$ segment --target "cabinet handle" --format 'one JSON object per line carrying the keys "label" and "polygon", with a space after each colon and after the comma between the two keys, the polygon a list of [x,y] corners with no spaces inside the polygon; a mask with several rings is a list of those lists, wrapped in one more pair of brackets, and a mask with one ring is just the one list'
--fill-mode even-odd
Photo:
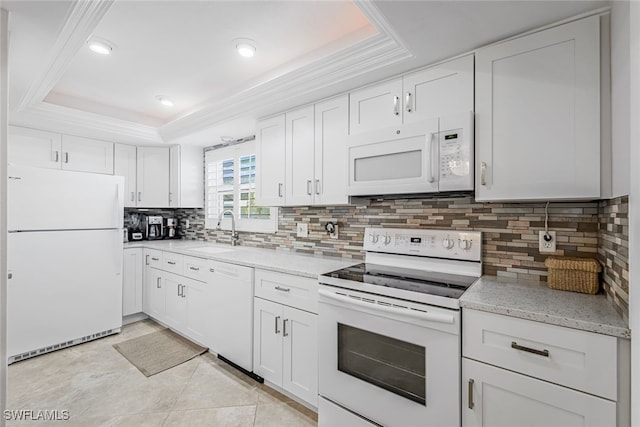
{"label": "cabinet handle", "polygon": [[312,195],[311,186],[312,181],[311,180],[307,180],[307,193],[308,195]]}
{"label": "cabinet handle", "polygon": [[468,408],[472,410],[473,410],[474,406],[473,395],[473,389],[474,381],[473,379],[469,379],[468,384]]}
{"label": "cabinet handle", "polygon": [[132,202],[135,201],[135,192],[131,192],[131,200]]}
{"label": "cabinet handle", "polygon": [[209,270],[211,273],[215,273],[215,272],[214,268],[210,268]]}
{"label": "cabinet handle", "polygon": [[149,265],[149,255],[146,255],[145,258],[145,265]]}
{"label": "cabinet handle", "polygon": [[434,183],[435,181],[433,164],[434,164],[433,146],[434,134],[432,133],[430,134],[429,151],[429,160],[428,158],[430,173],[429,183]]}
{"label": "cabinet handle", "polygon": [[142,200],[141,192],[138,192],[138,202],[141,202]]}
{"label": "cabinet handle", "polygon": [[159,276],[157,279],[157,288],[161,288],[161,279]]}
{"label": "cabinet handle", "polygon": [[481,177],[480,182],[481,180],[481,185],[486,186],[486,170],[487,166],[486,162],[481,162]]}
{"label": "cabinet handle", "polygon": [[409,113],[413,112],[412,111],[411,106],[411,93],[409,92],[407,92],[405,98],[405,110]]}
{"label": "cabinet handle", "polygon": [[315,191],[316,195],[320,195],[320,181],[321,180],[317,179],[315,181]]}
{"label": "cabinet handle", "polygon": [[168,261],[166,262],[170,265],[174,265],[177,263],[173,261]]}
{"label": "cabinet handle", "polygon": [[284,319],[283,322],[283,337],[285,337],[289,335],[286,331],[286,326],[289,319]]}
{"label": "cabinet handle", "polygon": [[199,268],[197,267],[190,266],[190,268],[189,266],[190,270],[197,271],[199,271]]}
{"label": "cabinet handle", "polygon": [[282,197],[282,188],[283,184],[282,183],[278,183],[278,197]]}
{"label": "cabinet handle", "polygon": [[395,116],[399,116],[399,110],[398,106],[399,102],[399,98],[398,96],[394,96],[394,114]]}
{"label": "cabinet handle", "polygon": [[154,261],[159,261],[159,258],[155,257],[150,258]]}
{"label": "cabinet handle", "polygon": [[177,294],[178,296],[182,296],[181,291],[181,289],[182,285],[180,284],[178,284],[177,289]]}
{"label": "cabinet handle", "polygon": [[278,321],[280,318],[280,316],[276,316],[275,319],[275,334],[279,334],[281,332],[278,329]]}
{"label": "cabinet handle", "polygon": [[186,290],[186,286],[184,285],[182,285],[182,298],[186,298],[186,294],[185,292]]}
{"label": "cabinet handle", "polygon": [[511,348],[518,350],[527,352],[535,354],[546,357],[549,357],[549,351],[545,349],[546,350],[539,350],[519,345],[514,341],[511,344]]}
{"label": "cabinet handle", "polygon": [[55,158],[54,162],[57,163],[59,162],[59,151],[56,150],[55,153]]}
{"label": "cabinet handle", "polygon": [[65,152],[65,163],[69,163],[69,153],[67,152]]}
{"label": "cabinet handle", "polygon": [[12,272],[8,272],[8,280],[11,280],[13,278],[13,274]]}
{"label": "cabinet handle", "polygon": [[289,288],[279,287],[281,286],[276,286],[275,289],[279,291],[286,292],[290,292],[290,289]]}

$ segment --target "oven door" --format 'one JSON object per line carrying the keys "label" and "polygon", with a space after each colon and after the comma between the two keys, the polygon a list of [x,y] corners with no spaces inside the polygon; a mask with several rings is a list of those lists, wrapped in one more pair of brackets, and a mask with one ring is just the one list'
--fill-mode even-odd
{"label": "oven door", "polygon": [[319,386],[321,395],[376,423],[387,426],[415,426],[419,425],[460,426],[460,311],[445,309],[321,285],[319,295]]}

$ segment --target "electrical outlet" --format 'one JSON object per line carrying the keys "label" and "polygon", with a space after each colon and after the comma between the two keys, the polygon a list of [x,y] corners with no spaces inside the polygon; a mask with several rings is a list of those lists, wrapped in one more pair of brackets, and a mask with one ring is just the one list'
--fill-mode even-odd
{"label": "electrical outlet", "polygon": [[[549,231],[547,236],[547,232],[543,231],[539,231],[539,253],[550,253],[556,251],[556,231]],[[550,235],[550,240],[549,238]]]}
{"label": "electrical outlet", "polygon": [[306,223],[297,223],[297,228],[296,226],[297,233],[297,237],[301,237],[305,238],[308,237],[308,224]]}
{"label": "electrical outlet", "polygon": [[185,220],[185,229],[189,229],[190,227],[190,222],[187,218],[187,220]]}

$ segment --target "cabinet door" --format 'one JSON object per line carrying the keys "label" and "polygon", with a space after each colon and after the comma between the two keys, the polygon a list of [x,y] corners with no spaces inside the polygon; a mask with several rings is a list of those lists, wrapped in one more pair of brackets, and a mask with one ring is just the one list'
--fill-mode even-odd
{"label": "cabinet door", "polygon": [[283,325],[282,310],[282,305],[258,298],[254,298],[254,344],[253,349],[254,359],[253,363],[254,367],[254,373],[275,384],[281,387],[283,376],[283,348],[282,329]]}
{"label": "cabinet door", "polygon": [[509,427],[513,426],[526,427],[548,426],[581,427],[616,426],[616,403],[614,402],[509,371],[463,358],[462,389],[462,427]]}
{"label": "cabinet door", "polygon": [[62,135],[62,169],[76,171],[109,174],[114,174],[114,143],[74,136]]}
{"label": "cabinet door", "polygon": [[209,330],[213,325],[214,320],[211,308],[211,293],[208,284],[194,280],[186,279],[184,281],[186,288],[182,290],[186,303],[186,321],[185,334],[194,340],[204,345],[208,345],[210,335]]}
{"label": "cabinet door", "polygon": [[349,94],[350,104],[350,134],[354,134],[397,125],[402,124],[402,102],[400,98],[402,94],[402,79],[398,78],[380,84],[355,91]]}
{"label": "cabinet door", "polygon": [[478,51],[476,59],[476,200],[594,199],[600,197],[600,74],[599,17],[595,16],[494,45]]}
{"label": "cabinet door", "polygon": [[349,109],[348,97],[344,95],[315,105],[315,180],[313,184],[314,204],[319,205],[332,205],[349,203],[346,193],[347,177],[347,160],[346,139],[348,135]]}
{"label": "cabinet door", "polygon": [[181,186],[180,173],[181,168],[180,159],[180,146],[178,145],[170,147],[169,172],[169,207],[180,207],[180,184]]}
{"label": "cabinet door", "polygon": [[258,122],[256,130],[257,155],[256,164],[256,204],[259,206],[283,206],[285,201],[284,197],[285,173],[285,116],[284,114]]}
{"label": "cabinet door", "polygon": [[125,207],[136,207],[136,148],[135,146],[120,144],[115,144],[114,149],[114,175],[123,176],[125,180],[124,182],[125,190]]}
{"label": "cabinet door", "polygon": [[138,147],[137,152],[137,201],[138,207],[167,207],[169,204],[169,149],[165,147]]}
{"label": "cabinet door", "polygon": [[402,104],[404,112],[404,123],[411,123],[435,117],[441,117],[446,115],[473,111],[474,107],[474,78],[473,74],[474,66],[473,54],[464,57],[406,75],[403,79],[403,95]]}
{"label": "cabinet door", "polygon": [[318,378],[317,315],[296,309],[283,306],[283,325],[282,332],[284,344],[283,353],[283,364],[282,387],[314,406],[317,406],[318,390]]}
{"label": "cabinet door", "polygon": [[146,288],[145,298],[146,314],[160,321],[164,321],[166,308],[165,289],[165,285],[163,282],[163,274],[160,270],[149,268],[145,276]]}
{"label": "cabinet door", "polygon": [[8,126],[8,162],[16,164],[45,168],[59,169],[61,166],[61,134],[47,132],[15,126]]}
{"label": "cabinet door", "polygon": [[314,105],[286,113],[286,128],[285,132],[286,145],[285,200],[285,205],[311,205],[313,201],[314,163]]}
{"label": "cabinet door", "polygon": [[125,316],[141,312],[143,309],[142,296],[143,298],[143,267],[142,248],[128,248],[123,250],[123,316]]}
{"label": "cabinet door", "polygon": [[186,324],[187,314],[187,302],[185,296],[185,283],[188,279],[169,273],[164,273],[162,283],[165,288],[166,298],[166,302],[165,321],[169,326],[178,330],[183,330]]}

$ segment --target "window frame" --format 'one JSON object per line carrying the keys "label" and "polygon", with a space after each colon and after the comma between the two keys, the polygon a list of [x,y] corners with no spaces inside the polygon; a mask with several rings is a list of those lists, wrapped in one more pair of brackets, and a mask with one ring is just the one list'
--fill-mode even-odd
{"label": "window frame", "polygon": [[[270,218],[268,220],[262,219],[243,219],[240,215],[240,189],[241,185],[240,180],[240,158],[249,155],[256,155],[256,145],[255,140],[218,148],[205,150],[204,157],[205,166],[204,177],[205,199],[205,229],[211,230],[215,230],[218,222],[218,218],[212,218],[209,214],[209,201],[210,195],[208,178],[209,174],[209,164],[212,162],[220,162],[229,159],[233,159],[234,163],[233,204],[233,210],[235,219],[236,231],[264,233],[273,233],[277,232],[278,226],[278,207],[269,207]],[[221,230],[230,231],[232,222],[230,218],[224,217],[221,223]]]}

